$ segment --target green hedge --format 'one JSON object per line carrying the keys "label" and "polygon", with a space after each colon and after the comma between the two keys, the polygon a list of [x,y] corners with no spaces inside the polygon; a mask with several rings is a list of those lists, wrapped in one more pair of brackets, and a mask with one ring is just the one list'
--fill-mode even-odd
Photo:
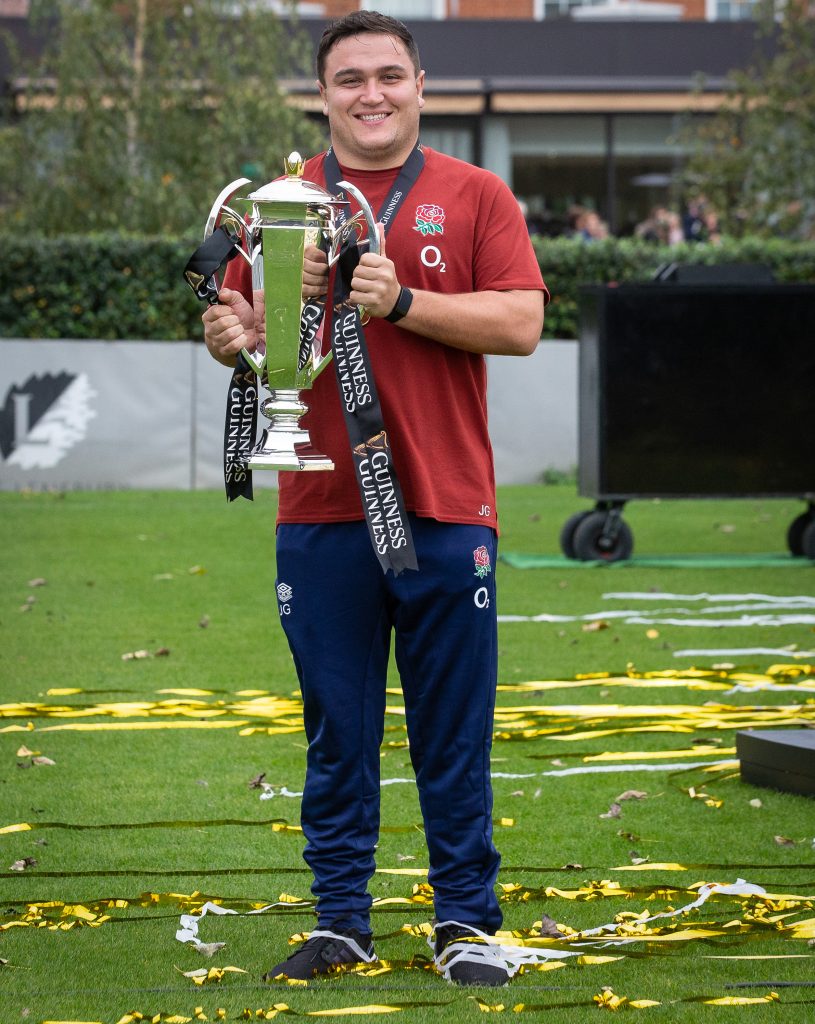
{"label": "green hedge", "polygon": [[[200,338],[202,307],[183,280],[182,269],[199,240],[108,236],[50,238],[0,237],[0,335],[8,337],[49,338],[147,339],[168,340]],[[545,337],[572,338],[576,336],[577,291],[579,284],[650,280],[659,265],[671,261],[683,263],[754,262],[770,264],[779,281],[815,283],[815,242],[803,243],[778,240],[746,239],[715,246],[697,244],[668,248],[627,238],[588,243],[567,239],[534,239],[534,245],[552,297],[546,316]]]}
{"label": "green hedge", "polygon": [[552,296],[546,315],[544,336],[557,338],[573,338],[577,336],[577,289],[580,284],[644,281],[651,280],[658,267],[669,262],[703,264],[728,263],[762,263],[770,266],[779,282],[815,283],[815,241],[807,243],[752,238],[740,240],[728,240],[719,245],[687,244],[669,247],[632,239],[611,239],[589,243],[568,239],[535,239],[534,243],[544,277]]}

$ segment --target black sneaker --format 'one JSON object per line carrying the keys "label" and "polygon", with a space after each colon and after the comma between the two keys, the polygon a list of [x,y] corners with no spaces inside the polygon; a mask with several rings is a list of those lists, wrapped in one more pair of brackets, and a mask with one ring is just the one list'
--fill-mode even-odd
{"label": "black sneaker", "polygon": [[263,976],[263,980],[270,981],[280,978],[299,980],[310,980],[315,977],[327,974],[336,965],[373,962],[377,959],[373,946],[371,933],[362,933],[355,928],[333,930],[325,929],[312,932],[310,938],[294,953],[284,961],[275,966]]}
{"label": "black sneaker", "polygon": [[476,928],[452,922],[435,927],[434,947],[436,967],[452,983],[468,986],[505,986],[516,970],[501,959],[499,952],[493,945],[481,941],[483,933]]}

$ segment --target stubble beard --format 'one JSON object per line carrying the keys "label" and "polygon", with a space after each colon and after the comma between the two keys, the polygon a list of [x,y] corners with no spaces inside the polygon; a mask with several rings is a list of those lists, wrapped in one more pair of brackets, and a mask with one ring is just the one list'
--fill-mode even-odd
{"label": "stubble beard", "polygon": [[413,128],[405,124],[397,125],[393,132],[384,139],[367,142],[354,130],[354,126],[345,122],[338,123],[333,119],[328,119],[332,142],[338,142],[352,160],[356,157],[365,161],[373,161],[382,169],[393,166],[406,158],[406,152],[415,142],[418,136],[418,117]]}

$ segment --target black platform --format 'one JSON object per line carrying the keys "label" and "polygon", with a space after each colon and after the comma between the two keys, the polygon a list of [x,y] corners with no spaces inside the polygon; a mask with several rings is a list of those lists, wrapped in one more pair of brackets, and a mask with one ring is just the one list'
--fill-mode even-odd
{"label": "black platform", "polygon": [[815,796],[815,729],[782,729],[761,731],[744,731],[736,733],[736,749],[740,764],[742,781],[759,786],[767,787],[786,792],[810,796]]}

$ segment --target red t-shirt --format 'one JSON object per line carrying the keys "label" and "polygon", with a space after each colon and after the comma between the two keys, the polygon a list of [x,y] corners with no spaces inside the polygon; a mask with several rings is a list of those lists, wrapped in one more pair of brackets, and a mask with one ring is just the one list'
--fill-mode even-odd
{"label": "red t-shirt", "polygon": [[[380,318],[371,318],[364,331],[396,471],[408,511],[444,522],[497,526],[493,459],[487,424],[486,367],[484,357],[427,339]],[[519,205],[508,187],[494,174],[424,147],[425,166],[390,225],[386,238],[386,256],[394,262],[398,281],[406,287],[445,293],[519,289],[543,290],[548,297]],[[278,523],[340,522],[364,518],[332,363],[300,397],[310,409],[300,422],[308,429],[313,446],[334,460],[335,470],[322,472],[280,472]],[[399,170],[366,171],[341,168],[344,177],[361,190],[377,216]],[[242,291],[251,302],[251,280],[244,260],[230,262],[225,284]],[[324,186],[323,154],[306,161],[304,178]]]}

